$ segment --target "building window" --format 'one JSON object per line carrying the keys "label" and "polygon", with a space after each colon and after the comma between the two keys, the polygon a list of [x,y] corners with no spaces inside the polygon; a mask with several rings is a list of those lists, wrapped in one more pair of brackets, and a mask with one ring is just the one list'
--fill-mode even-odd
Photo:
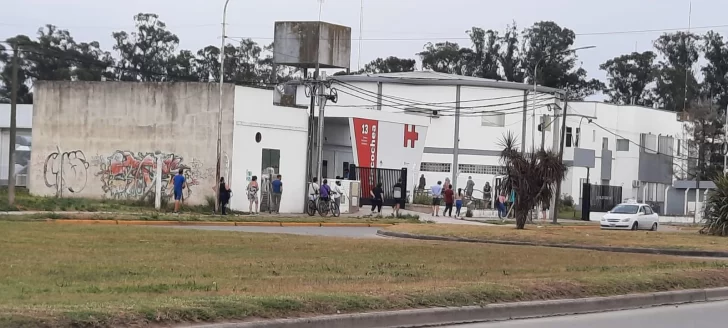
{"label": "building window", "polygon": [[629,140],[627,139],[617,139],[616,144],[616,151],[622,151],[626,152],[629,151]]}
{"label": "building window", "polygon": [[568,147],[572,147],[573,136],[571,127],[566,127],[565,146]]}
{"label": "building window", "polygon": [[447,163],[440,163],[426,162],[422,162],[420,167],[420,171],[423,172],[438,172],[442,173],[451,171],[451,165],[453,164]]}
{"label": "building window", "polygon": [[664,154],[671,155],[673,153],[671,149],[674,142],[673,138],[668,136],[659,136],[658,139],[658,147],[657,149],[660,154]]}
{"label": "building window", "polygon": [[463,164],[459,164],[459,173],[464,174],[473,174],[496,175],[501,175],[505,174],[505,167],[501,166],[487,165]]}
{"label": "building window", "polygon": [[609,150],[608,139],[609,138],[605,137],[602,140],[602,150]]}
{"label": "building window", "polygon": [[677,141],[677,156],[681,156],[682,152],[681,150],[682,144],[681,140],[679,138]]}
{"label": "building window", "polygon": [[483,126],[500,127],[504,127],[505,125],[505,114],[503,113],[484,113],[481,117],[481,125]]}
{"label": "building window", "polygon": [[657,145],[657,137],[656,135],[648,134],[641,134],[641,147],[643,152],[654,153],[656,153]]}
{"label": "building window", "polygon": [[592,142],[595,143],[596,141],[596,130],[591,131],[593,132],[592,134],[593,138],[592,136]]}

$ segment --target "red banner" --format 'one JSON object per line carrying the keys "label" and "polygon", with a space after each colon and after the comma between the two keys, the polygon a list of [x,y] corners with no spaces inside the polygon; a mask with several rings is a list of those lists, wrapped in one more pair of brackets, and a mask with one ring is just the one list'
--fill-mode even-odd
{"label": "red banner", "polygon": [[358,118],[353,118],[355,145],[357,152],[358,167],[365,167],[376,168],[378,165],[377,157],[379,140],[378,127],[378,121],[374,120]]}

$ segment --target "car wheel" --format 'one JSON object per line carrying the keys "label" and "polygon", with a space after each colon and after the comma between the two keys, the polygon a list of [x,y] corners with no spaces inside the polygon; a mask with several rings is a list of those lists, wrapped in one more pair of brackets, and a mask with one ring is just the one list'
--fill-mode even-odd
{"label": "car wheel", "polygon": [[639,227],[638,222],[634,222],[634,224],[632,226],[631,230],[635,231],[639,229]]}
{"label": "car wheel", "polygon": [[655,222],[655,224],[654,222],[651,228],[651,231],[657,231],[658,229],[658,223]]}

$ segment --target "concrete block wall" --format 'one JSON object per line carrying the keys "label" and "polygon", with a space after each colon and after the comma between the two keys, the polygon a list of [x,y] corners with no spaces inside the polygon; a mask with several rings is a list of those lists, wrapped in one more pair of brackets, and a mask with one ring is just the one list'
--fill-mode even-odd
{"label": "concrete block wall", "polygon": [[[29,181],[30,192],[35,195],[48,196],[126,199],[154,198],[157,153],[163,157],[162,176],[163,195],[167,194],[166,186],[171,178],[180,168],[184,169],[190,188],[184,192],[185,201],[190,204],[205,204],[205,196],[214,196],[212,189],[215,182],[219,86],[215,84],[197,83],[78,82],[54,81],[42,81],[35,84],[32,137],[33,143]],[[222,175],[231,168],[233,125],[234,85],[224,85],[222,140],[223,162]]]}

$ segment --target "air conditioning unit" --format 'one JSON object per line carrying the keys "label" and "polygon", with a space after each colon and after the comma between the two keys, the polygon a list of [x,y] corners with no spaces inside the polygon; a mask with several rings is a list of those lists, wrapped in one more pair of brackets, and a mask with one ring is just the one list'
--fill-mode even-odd
{"label": "air conditioning unit", "polygon": [[640,181],[638,180],[633,180],[632,183],[632,188],[639,188],[641,185]]}

